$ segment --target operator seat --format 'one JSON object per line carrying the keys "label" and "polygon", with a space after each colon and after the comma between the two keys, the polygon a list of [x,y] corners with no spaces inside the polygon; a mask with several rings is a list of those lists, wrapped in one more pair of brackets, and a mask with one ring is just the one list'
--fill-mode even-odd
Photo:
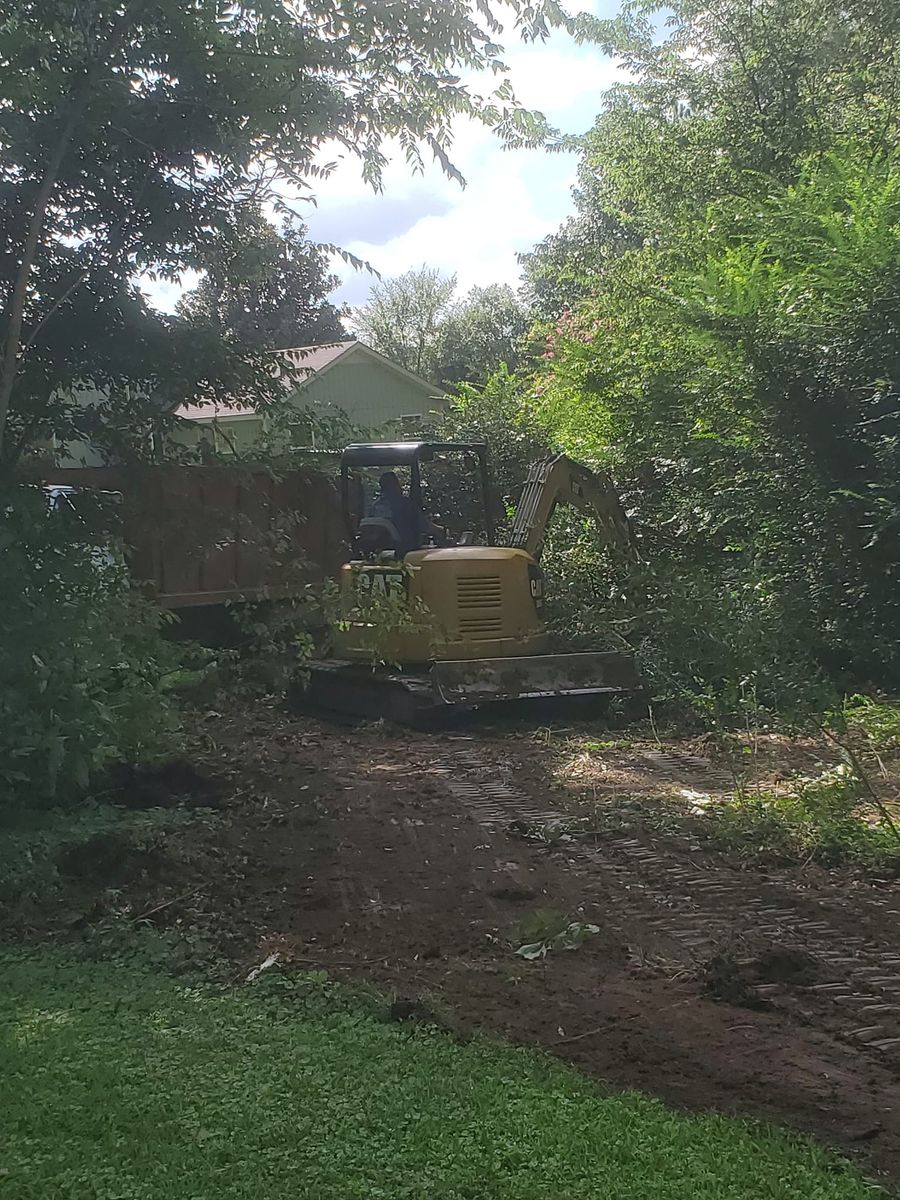
{"label": "operator seat", "polygon": [[399,554],[400,544],[400,537],[396,526],[388,519],[381,517],[366,517],[360,521],[357,533],[357,541],[360,552],[364,555],[372,555],[392,550]]}

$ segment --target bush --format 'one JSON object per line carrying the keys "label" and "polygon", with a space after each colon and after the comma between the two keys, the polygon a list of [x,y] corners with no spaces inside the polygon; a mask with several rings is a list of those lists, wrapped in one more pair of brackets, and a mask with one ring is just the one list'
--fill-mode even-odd
{"label": "bush", "polygon": [[53,810],[29,814],[29,819],[0,832],[0,900],[4,908],[4,918],[14,917],[13,905],[27,903],[48,907],[59,905],[67,883],[82,883],[95,892],[105,886],[112,886],[128,876],[136,859],[159,849],[172,832],[197,819],[196,811],[158,808],[137,812],[91,801],[81,805],[77,812]]}
{"label": "bush", "polygon": [[716,839],[741,852],[796,861],[815,861],[826,867],[855,864],[871,868],[896,867],[900,862],[900,845],[896,830],[885,818],[883,812],[873,811],[862,779],[850,766],[842,764],[814,778],[798,781],[790,791],[782,794],[771,791],[739,792],[735,798],[709,810],[710,829]]}
{"label": "bush", "polygon": [[[684,537],[672,479],[650,485],[633,474],[624,475],[626,506],[634,519],[641,561],[624,561],[602,548],[594,524],[571,510],[560,509],[548,528],[541,564],[547,576],[547,620],[559,648],[634,651],[653,697],[674,716],[721,720],[778,714],[799,718],[833,708],[840,703],[840,688],[822,664],[821,648],[808,621],[809,602],[802,577],[787,587],[777,571],[750,550],[744,552],[705,545],[702,537]],[[499,371],[480,392],[467,387],[444,417],[440,433],[449,438],[487,439],[506,512],[513,511],[530,463],[550,452],[551,434],[540,429],[530,411],[532,382]]]}
{"label": "bush", "polygon": [[773,713],[798,719],[823,712],[839,703],[839,692],[818,665],[805,633],[802,606],[790,604],[764,576],[742,568],[731,573],[699,564],[693,566],[647,547],[640,562],[623,561],[601,548],[593,526],[563,513],[553,521],[541,562],[547,576],[547,621],[561,646],[633,651],[654,701],[679,718],[694,715],[706,720],[765,719]]}
{"label": "bush", "polygon": [[68,501],[51,507],[41,488],[17,487],[0,494],[0,543],[5,565],[0,581],[0,779],[4,806],[45,805],[70,800],[88,789],[92,776],[111,761],[152,759],[169,751],[177,723],[174,709],[161,690],[161,680],[175,665],[176,651],[158,635],[162,614],[133,590],[127,572],[111,550],[109,501],[80,494],[78,512]]}
{"label": "bush", "polygon": [[849,730],[858,731],[866,738],[870,746],[876,753],[900,751],[900,704],[876,700],[871,697],[863,695],[853,695],[847,699],[842,711],[843,718]]}

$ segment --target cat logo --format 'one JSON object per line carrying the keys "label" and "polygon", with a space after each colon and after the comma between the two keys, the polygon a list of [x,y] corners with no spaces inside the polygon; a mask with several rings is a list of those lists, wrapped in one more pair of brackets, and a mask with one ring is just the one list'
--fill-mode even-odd
{"label": "cat logo", "polygon": [[531,565],[529,568],[529,577],[530,593],[536,609],[539,613],[542,610],[544,601],[544,578],[543,574],[538,567]]}
{"label": "cat logo", "polygon": [[363,570],[357,573],[355,582],[358,594],[365,597],[393,599],[403,599],[406,593],[405,580],[403,572],[397,571],[379,571]]}

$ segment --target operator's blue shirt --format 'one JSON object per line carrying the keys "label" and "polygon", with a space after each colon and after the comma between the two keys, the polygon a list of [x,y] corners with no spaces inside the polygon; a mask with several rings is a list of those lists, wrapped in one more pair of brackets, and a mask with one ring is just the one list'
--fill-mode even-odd
{"label": "operator's blue shirt", "polygon": [[420,547],[425,527],[425,518],[410,498],[402,493],[383,494],[379,491],[374,498],[369,515],[391,521],[397,531],[399,539],[398,554],[403,556],[410,551]]}

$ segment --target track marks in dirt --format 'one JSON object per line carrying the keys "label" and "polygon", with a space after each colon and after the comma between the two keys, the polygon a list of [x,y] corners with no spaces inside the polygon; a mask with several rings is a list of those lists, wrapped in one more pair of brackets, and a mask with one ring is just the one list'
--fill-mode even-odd
{"label": "track marks in dirt", "polygon": [[[644,828],[545,846],[510,833],[509,825],[571,820],[565,795],[553,790],[518,741],[341,730],[259,709],[234,713],[216,723],[217,756],[235,774],[229,843],[245,860],[241,872],[211,884],[229,921],[233,952],[250,966],[273,941],[298,957],[376,985],[399,998],[423,997],[454,1015],[455,1028],[480,1029],[549,1050],[615,1086],[636,1087],[678,1104],[767,1117],[808,1130],[900,1178],[900,1080],[891,1039],[900,1019],[900,953],[894,943],[894,892],[840,886],[802,887],[795,880],[738,871],[716,857]],[[722,947],[748,969],[772,945],[813,955],[822,985],[751,978],[753,993],[766,1004],[758,1010],[712,999],[707,992],[703,965]],[[601,931],[575,952],[558,952],[535,964],[514,957],[514,930],[522,916],[542,907],[594,922]],[[259,820],[261,806],[281,814],[277,822]]]}
{"label": "track marks in dirt", "polygon": [[[866,896],[855,895],[851,914],[833,896],[819,897],[782,881],[766,879],[707,858],[701,867],[688,855],[643,832],[642,836],[610,836],[598,844],[569,835],[562,856],[566,866],[620,894],[616,914],[622,927],[643,923],[647,932],[645,948],[689,970],[729,943],[759,944],[767,939],[796,954],[811,953],[823,967],[823,980],[798,994],[790,978],[757,985],[755,995],[800,1011],[807,1020],[816,1008],[830,1029],[870,1051],[886,1055],[900,1068],[900,895],[868,887]],[[522,822],[551,830],[572,820],[561,807],[541,808],[539,798],[516,786],[510,775],[498,778],[495,764],[475,751],[463,751],[448,784],[452,794],[467,805],[475,818],[492,829]],[[696,756],[674,753],[664,755],[667,778],[682,785],[687,779],[715,786],[717,773]]]}

